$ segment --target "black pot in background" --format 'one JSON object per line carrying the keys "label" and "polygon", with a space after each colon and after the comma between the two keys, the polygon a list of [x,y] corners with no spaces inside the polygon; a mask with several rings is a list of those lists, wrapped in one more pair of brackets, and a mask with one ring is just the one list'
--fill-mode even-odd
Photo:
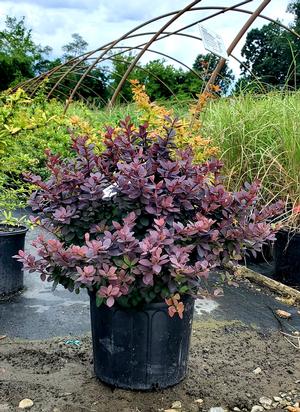
{"label": "black pot in background", "polygon": [[95,374],[102,381],[112,386],[126,389],[145,390],[164,388],[177,384],[185,377],[187,366],[194,305],[194,299],[188,297],[184,299],[185,309],[182,320],[176,313],[172,319],[168,314],[168,306],[164,303],[149,304],[140,310],[117,307],[108,308],[106,305],[96,306],[95,294],[90,294],[91,320]]}
{"label": "black pot in background", "polygon": [[258,264],[272,261],[273,259],[273,242],[268,242],[262,246],[262,251],[256,253],[256,257],[255,255],[254,257],[251,251],[249,251],[247,256],[245,256],[246,264]]}
{"label": "black pot in background", "polygon": [[292,232],[281,230],[276,235],[276,241],[274,247],[274,251],[275,271],[276,279],[285,283],[292,286],[300,286],[300,233]]}
{"label": "black pot in background", "polygon": [[0,295],[13,293],[23,288],[23,275],[22,264],[12,257],[17,254],[19,250],[24,250],[25,237],[27,230],[27,228],[23,226],[16,227],[3,225],[0,225]]}

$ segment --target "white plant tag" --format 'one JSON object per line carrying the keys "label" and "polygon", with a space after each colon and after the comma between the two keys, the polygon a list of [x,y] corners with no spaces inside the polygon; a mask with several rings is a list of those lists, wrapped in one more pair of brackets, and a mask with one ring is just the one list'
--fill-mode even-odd
{"label": "white plant tag", "polygon": [[103,199],[108,199],[115,195],[117,193],[116,186],[118,186],[114,183],[103,190]]}
{"label": "white plant tag", "polygon": [[228,60],[228,56],[223,39],[220,35],[201,25],[199,25],[200,32],[204,46],[205,49],[210,52],[214,54],[227,60]]}

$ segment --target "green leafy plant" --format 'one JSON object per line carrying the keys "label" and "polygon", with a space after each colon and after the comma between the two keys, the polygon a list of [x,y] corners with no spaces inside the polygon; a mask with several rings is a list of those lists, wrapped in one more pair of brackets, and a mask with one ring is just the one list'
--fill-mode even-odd
{"label": "green leafy plant", "polygon": [[13,216],[12,212],[3,211],[2,214],[2,220],[0,217],[0,227],[12,227],[27,226],[31,228],[33,228],[33,223],[25,216],[17,217]]}
{"label": "green leafy plant", "polygon": [[[89,134],[92,140],[96,140],[96,130],[86,121],[88,110],[80,103],[74,103],[68,115],[63,115],[63,104],[55,99],[47,101],[42,87],[35,97],[31,98],[20,88],[14,94],[4,93],[0,94],[0,209],[10,210],[14,207],[21,207],[25,205],[28,197],[32,190],[32,186],[25,182],[22,176],[24,170],[40,174],[45,178],[47,173],[45,149],[49,148],[54,152],[60,152],[65,158],[69,156],[70,135],[69,129],[80,133]],[[74,119],[76,111],[76,122]]]}

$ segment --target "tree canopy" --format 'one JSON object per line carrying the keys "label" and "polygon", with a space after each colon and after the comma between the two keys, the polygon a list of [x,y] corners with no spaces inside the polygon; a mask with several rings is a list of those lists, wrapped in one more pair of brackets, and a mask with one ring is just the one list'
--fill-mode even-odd
{"label": "tree canopy", "polygon": [[[300,82],[300,39],[296,36],[279,25],[272,22],[259,29],[252,29],[248,34],[241,53],[244,58],[244,66],[241,66],[242,74],[242,81],[246,80],[250,81],[249,69],[255,77],[262,82],[272,86],[288,86],[294,88],[299,88]],[[294,19],[290,26],[291,29],[300,34],[300,0],[296,0],[289,3],[287,11],[294,15]]]}
{"label": "tree canopy", "polygon": [[88,43],[83,39],[81,35],[77,33],[73,33],[71,36],[73,40],[67,44],[62,47],[62,49],[64,53],[62,57],[62,61],[67,61],[73,58],[81,55],[85,52],[87,51]]}
{"label": "tree canopy", "polygon": [[[217,65],[219,59],[220,58],[213,54],[209,53],[205,55],[201,54],[200,53],[197,57],[192,67],[200,74],[203,81],[207,82],[209,80],[210,76],[214,69]],[[234,79],[233,71],[229,67],[227,61],[222,68],[216,80],[216,85],[220,86],[223,93],[226,93],[231,85]]]}
{"label": "tree canopy", "polygon": [[45,60],[46,56],[51,52],[51,48],[49,46],[43,47],[34,43],[32,36],[31,30],[26,28],[24,17],[19,20],[17,18],[7,16],[6,18],[4,30],[0,31],[0,71],[1,75],[0,90],[4,90],[11,86],[24,80],[35,76]]}

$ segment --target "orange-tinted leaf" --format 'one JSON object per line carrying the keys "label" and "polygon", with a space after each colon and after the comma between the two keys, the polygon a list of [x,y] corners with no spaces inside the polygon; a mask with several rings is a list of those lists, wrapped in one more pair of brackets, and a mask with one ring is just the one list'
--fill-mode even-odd
{"label": "orange-tinted leaf", "polygon": [[173,317],[176,312],[176,308],[174,306],[170,306],[168,309],[169,316],[172,317]]}
{"label": "orange-tinted leaf", "polygon": [[184,306],[183,302],[180,302],[177,306],[177,310],[178,314],[181,319],[183,318]]}
{"label": "orange-tinted leaf", "polygon": [[300,204],[296,206],[293,208],[293,213],[298,214],[300,214]]}

